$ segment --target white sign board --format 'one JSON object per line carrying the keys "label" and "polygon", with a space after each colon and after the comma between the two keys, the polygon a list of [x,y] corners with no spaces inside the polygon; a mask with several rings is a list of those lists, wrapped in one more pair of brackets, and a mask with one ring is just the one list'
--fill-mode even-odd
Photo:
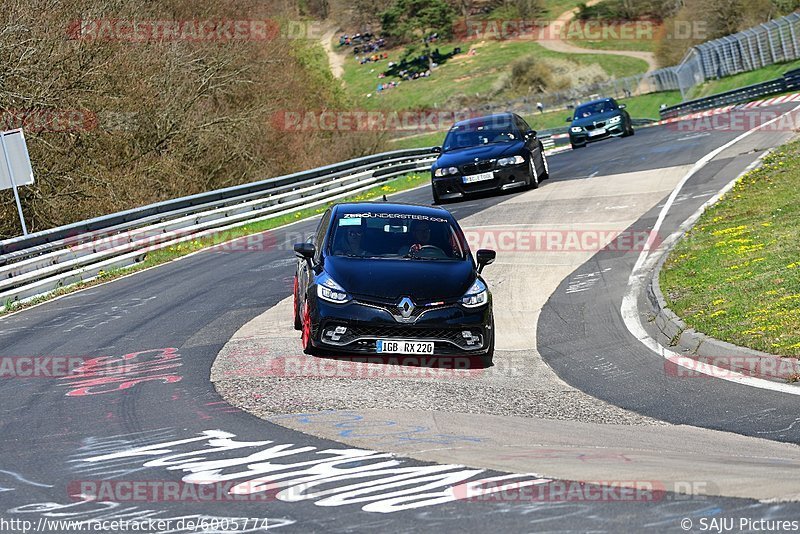
{"label": "white sign board", "polygon": [[[34,182],[34,178],[30,160],[24,136],[21,129],[20,129],[0,133],[2,134],[5,147],[5,151],[0,151],[0,190],[11,189],[13,185],[17,186],[32,185]],[[13,175],[13,184],[8,175],[9,167]]]}

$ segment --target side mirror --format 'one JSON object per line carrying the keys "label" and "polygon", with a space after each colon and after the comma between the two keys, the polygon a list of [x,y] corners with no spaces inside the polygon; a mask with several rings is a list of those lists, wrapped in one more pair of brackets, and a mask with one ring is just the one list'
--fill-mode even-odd
{"label": "side mirror", "polygon": [[431,148],[431,152],[434,153],[441,154],[442,152],[442,147],[438,146],[435,146]]}
{"label": "side mirror", "polygon": [[566,120],[567,123],[571,123],[573,120],[573,118],[571,117],[567,117]]}
{"label": "side mirror", "polygon": [[294,250],[297,256],[301,258],[310,259],[315,255],[316,251],[315,245],[311,243],[306,242],[304,243],[298,243],[294,245]]}
{"label": "side mirror", "polygon": [[626,104],[621,104],[617,107],[619,107],[619,109],[626,109]]}
{"label": "side mirror", "polygon": [[530,130],[526,132],[525,137],[527,139],[532,139],[536,137],[537,133],[538,132],[534,130]]}
{"label": "side mirror", "polygon": [[496,251],[492,250],[482,249],[477,251],[476,255],[477,257],[478,273],[481,273],[484,267],[493,263],[496,259]]}
{"label": "side mirror", "polygon": [[316,248],[314,244],[307,242],[303,243],[298,243],[293,246],[296,256],[300,258],[305,260],[309,268],[312,269],[312,259],[316,253]]}

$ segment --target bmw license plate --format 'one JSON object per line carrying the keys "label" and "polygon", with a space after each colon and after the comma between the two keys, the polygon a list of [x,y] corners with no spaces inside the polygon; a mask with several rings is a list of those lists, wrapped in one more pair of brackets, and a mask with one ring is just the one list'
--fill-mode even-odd
{"label": "bmw license plate", "polygon": [[589,137],[592,137],[605,134],[607,129],[603,128],[599,128],[588,132]]}
{"label": "bmw license plate", "polygon": [[494,179],[494,172],[485,172],[487,173],[476,174],[478,175],[463,176],[463,183],[467,184],[472,183],[491,180]]}
{"label": "bmw license plate", "polygon": [[415,354],[432,355],[434,352],[434,342],[425,342],[406,340],[378,340],[376,343],[376,352],[388,354]]}

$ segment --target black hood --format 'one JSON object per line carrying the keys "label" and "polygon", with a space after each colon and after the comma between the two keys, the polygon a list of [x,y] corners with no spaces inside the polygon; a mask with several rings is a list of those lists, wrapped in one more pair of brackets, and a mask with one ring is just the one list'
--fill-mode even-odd
{"label": "black hood", "polygon": [[616,110],[611,110],[606,112],[593,114],[588,117],[582,118],[575,117],[571,125],[584,127],[588,125],[591,125],[596,122],[606,122],[610,119],[614,117],[622,115],[622,111],[618,109]]}
{"label": "black hood", "polygon": [[497,143],[453,150],[443,153],[437,160],[435,166],[438,168],[459,166],[468,163],[474,162],[476,158],[480,161],[514,156],[519,154],[523,151],[525,144],[523,141],[516,141],[505,143]]}
{"label": "black hood", "polygon": [[476,278],[472,261],[407,260],[397,259],[370,259],[329,256],[325,260],[324,270],[351,295],[368,297],[393,302],[407,296],[417,303],[457,299],[464,295]]}

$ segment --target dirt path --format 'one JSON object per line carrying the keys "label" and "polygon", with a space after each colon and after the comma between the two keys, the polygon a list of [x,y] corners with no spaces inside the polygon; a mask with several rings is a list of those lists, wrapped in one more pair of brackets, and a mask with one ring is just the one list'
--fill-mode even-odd
{"label": "dirt path", "polygon": [[337,32],[336,27],[330,27],[321,38],[321,42],[328,58],[332,73],[336,78],[341,79],[344,73],[344,65],[345,57],[333,50],[333,39]]}
{"label": "dirt path", "polygon": [[[579,47],[561,39],[560,34],[561,29],[567,27],[579,10],[575,8],[564,13],[551,23],[548,29],[547,35],[553,38],[539,40],[537,43],[550,50],[558,52],[574,54],[590,54],[619,55],[631,57],[643,60],[648,63],[648,72],[659,68],[653,53],[636,51],[623,51],[601,50],[590,49]],[[587,6],[593,6],[602,0],[591,0],[587,2]]]}

